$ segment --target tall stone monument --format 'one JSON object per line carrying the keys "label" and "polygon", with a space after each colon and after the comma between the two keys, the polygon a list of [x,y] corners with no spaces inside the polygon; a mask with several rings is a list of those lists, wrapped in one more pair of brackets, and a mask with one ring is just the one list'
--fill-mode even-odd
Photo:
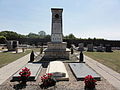
{"label": "tall stone monument", "polygon": [[59,8],[53,8],[51,9],[52,13],[52,25],[51,30],[52,28],[51,33],[51,42],[48,42],[48,48],[45,50],[44,51],[45,53],[44,58],[55,59],[69,59],[69,54],[70,50],[66,48],[67,44],[66,42],[63,42],[63,32],[62,28],[63,30],[62,25],[62,15],[63,9]]}

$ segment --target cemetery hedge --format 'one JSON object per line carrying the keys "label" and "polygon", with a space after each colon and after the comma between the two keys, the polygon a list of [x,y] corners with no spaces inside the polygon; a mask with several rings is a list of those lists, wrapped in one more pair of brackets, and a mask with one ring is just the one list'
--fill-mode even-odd
{"label": "cemetery hedge", "polygon": [[119,74],[120,72],[120,51],[116,50],[112,52],[84,52],[84,54],[88,56],[101,63],[105,65],[118,72]]}

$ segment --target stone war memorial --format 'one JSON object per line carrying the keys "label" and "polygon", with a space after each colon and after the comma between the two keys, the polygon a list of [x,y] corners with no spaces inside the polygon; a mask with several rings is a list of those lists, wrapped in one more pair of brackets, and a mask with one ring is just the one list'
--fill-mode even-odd
{"label": "stone war memorial", "polygon": [[67,47],[66,49],[67,43],[65,42],[63,42],[63,31],[62,22],[63,24],[62,19],[62,15],[63,9],[61,8],[53,8],[51,9],[52,15],[52,23],[51,30],[52,28],[51,33],[51,42],[48,42],[48,47],[45,51],[44,49],[45,54],[44,58],[47,59],[69,59],[69,53],[70,51]]}

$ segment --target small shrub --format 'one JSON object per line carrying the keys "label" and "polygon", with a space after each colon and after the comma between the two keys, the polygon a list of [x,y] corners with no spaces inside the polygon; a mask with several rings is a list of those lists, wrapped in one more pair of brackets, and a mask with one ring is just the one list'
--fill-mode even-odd
{"label": "small shrub", "polygon": [[30,62],[33,62],[34,60],[34,55],[35,57],[34,52],[33,50],[30,55]]}
{"label": "small shrub", "polygon": [[72,47],[71,50],[71,54],[75,53],[74,52]]}

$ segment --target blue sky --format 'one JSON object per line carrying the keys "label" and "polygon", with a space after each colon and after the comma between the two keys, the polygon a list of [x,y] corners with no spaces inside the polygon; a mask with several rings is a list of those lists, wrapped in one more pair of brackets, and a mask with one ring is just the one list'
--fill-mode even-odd
{"label": "blue sky", "polygon": [[23,34],[25,35],[31,32],[36,33],[37,33],[42,30],[43,30],[48,34],[52,33],[51,32],[51,8],[56,7],[64,8],[63,9],[63,34],[66,35],[73,33],[76,37],[87,38],[89,37],[94,38],[94,37],[99,38],[103,38],[113,40],[120,40],[120,0],[0,0],[0,31],[7,30],[11,30],[21,34]]}

